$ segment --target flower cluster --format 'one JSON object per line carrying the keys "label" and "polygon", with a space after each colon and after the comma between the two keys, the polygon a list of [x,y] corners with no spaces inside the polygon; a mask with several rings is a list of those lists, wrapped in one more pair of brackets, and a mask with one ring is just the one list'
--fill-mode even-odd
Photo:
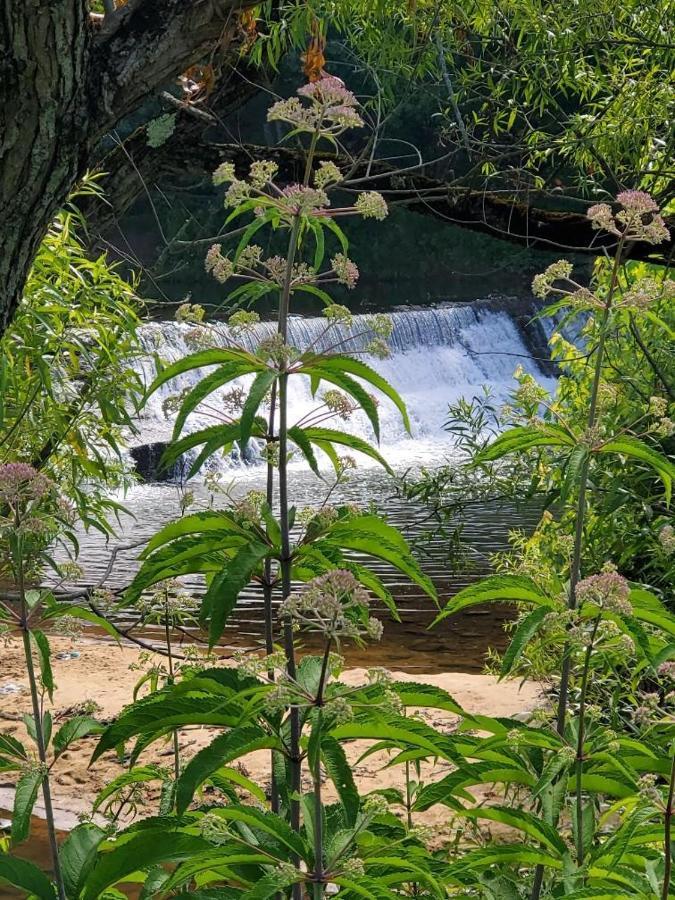
{"label": "flower cluster", "polygon": [[234,164],[230,162],[224,162],[219,165],[214,172],[212,178],[214,185],[228,184],[237,180]]}
{"label": "flower cluster", "polygon": [[573,268],[572,263],[566,260],[561,259],[547,267],[545,271],[535,276],[532,283],[532,290],[534,295],[539,298],[544,299],[554,290],[554,285],[556,281],[569,281]]}
{"label": "flower cluster", "polygon": [[187,621],[193,618],[197,604],[194,597],[184,590],[183,585],[177,580],[171,579],[156,583],[152,594],[148,597],[144,597],[138,604],[138,608],[146,622],[160,622],[169,621],[174,623]]}
{"label": "flower cluster", "polygon": [[675,553],[675,530],[672,525],[667,524],[659,531],[659,541],[664,551],[668,554]]}
{"label": "flower cluster", "polygon": [[299,358],[300,352],[295,348],[285,343],[283,338],[280,334],[276,333],[260,341],[258,348],[258,356],[272,363],[278,367],[287,367]]}
{"label": "flower cluster", "polygon": [[636,190],[630,190],[618,193],[616,201],[620,208],[616,213],[608,203],[601,203],[590,207],[587,211],[587,215],[594,229],[603,231],[632,240],[644,241],[651,244],[657,244],[669,239],[669,232],[659,211],[658,205],[648,193]]}
{"label": "flower cluster", "polygon": [[42,500],[53,494],[55,486],[53,482],[30,465],[25,463],[15,462],[0,465],[0,502],[15,509],[31,502]]}
{"label": "flower cluster", "polygon": [[234,266],[231,260],[222,254],[222,245],[214,243],[208,251],[205,258],[205,268],[206,272],[212,274],[219,283],[225,283],[234,273]]}
{"label": "flower cluster", "polygon": [[241,523],[245,525],[256,525],[260,523],[262,506],[266,501],[266,494],[262,491],[251,490],[243,498],[234,504],[234,511]]}
{"label": "flower cluster", "polygon": [[599,574],[585,578],[578,583],[576,590],[576,594],[579,601],[592,603],[603,609],[620,615],[629,616],[632,612],[632,605],[629,599],[630,591],[630,586],[626,579],[621,576],[615,571],[606,571]]}
{"label": "flower cluster", "polygon": [[359,270],[355,263],[342,253],[338,253],[331,260],[332,269],[336,276],[338,283],[345,285],[349,290],[355,287],[359,277]]}
{"label": "flower cluster", "polygon": [[388,208],[386,202],[381,194],[375,191],[370,191],[359,194],[355,203],[355,210],[364,218],[373,218],[379,221],[384,220],[388,214]]}
{"label": "flower cluster", "polygon": [[662,282],[650,277],[644,277],[635,282],[624,294],[619,305],[623,308],[636,311],[641,311],[662,300],[671,301],[675,298],[675,281],[668,279]]}
{"label": "flower cluster", "polygon": [[230,316],[228,322],[228,326],[233,334],[236,335],[249,332],[255,328],[260,322],[260,317],[258,313],[251,311],[239,310]]}
{"label": "flower cluster", "polygon": [[319,163],[319,167],[314,174],[314,183],[316,187],[324,190],[328,186],[339,183],[343,177],[341,172],[337,165],[333,162],[324,160]]}
{"label": "flower cluster", "polygon": [[278,171],[278,166],[275,162],[267,160],[261,160],[252,162],[249,172],[249,177],[251,185],[260,190],[268,184],[272,183]]}
{"label": "flower cluster", "polygon": [[347,395],[336,389],[329,389],[323,394],[321,399],[326,407],[333,413],[343,420],[349,419],[357,407],[353,400]]}
{"label": "flower cluster", "polygon": [[203,322],[205,314],[204,308],[198,304],[192,304],[185,302],[178,307],[175,314],[176,321],[180,323],[187,323],[198,324]]}
{"label": "flower cluster", "polygon": [[332,324],[350,327],[353,321],[353,316],[350,310],[345,306],[337,304],[332,304],[324,308],[323,314]]}
{"label": "flower cluster", "polygon": [[665,398],[657,396],[653,396],[649,397],[648,414],[658,417],[662,417],[666,415],[668,407],[667,401]]}
{"label": "flower cluster", "polygon": [[377,641],[382,635],[382,625],[378,620],[368,616],[370,598],[353,574],[347,570],[336,569],[311,580],[302,592],[290,596],[281,604],[279,616],[290,618],[298,627],[321,633],[328,639],[339,641],[346,638],[361,643],[365,637]]}
{"label": "flower cluster", "polygon": [[298,184],[291,184],[281,191],[280,199],[290,215],[311,214],[330,205],[329,198],[324,190],[316,188],[308,187]]}
{"label": "flower cluster", "polygon": [[675,661],[667,661],[660,664],[657,671],[658,671],[659,676],[670,682],[675,682]]}
{"label": "flower cluster", "polygon": [[[353,93],[348,90],[340,79],[334,76],[326,75],[316,81],[302,86],[297,92],[298,96],[276,102],[269,110],[267,116],[268,121],[281,121],[290,125],[297,131],[309,133],[317,132],[335,137],[348,129],[363,126],[363,120],[357,111],[357,101]],[[306,105],[300,98],[309,101]]]}

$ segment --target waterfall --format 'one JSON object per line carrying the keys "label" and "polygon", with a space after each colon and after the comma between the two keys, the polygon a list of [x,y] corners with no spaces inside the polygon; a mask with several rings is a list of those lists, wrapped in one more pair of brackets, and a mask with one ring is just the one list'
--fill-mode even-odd
{"label": "waterfall", "polygon": [[[487,384],[496,399],[504,399],[514,385],[513,372],[518,364],[551,387],[553,383],[536,362],[515,316],[480,303],[401,311],[387,314],[392,326],[389,358],[362,357],[400,393],[408,408],[412,433],[407,435],[397,409],[385,398],[380,396],[381,448],[390,463],[422,462],[429,464],[440,458],[450,442],[443,428],[449,404],[463,397],[472,398]],[[361,352],[372,339],[368,316],[354,316],[351,326],[325,332],[327,319],[292,317],[289,321],[289,344],[299,349],[325,350],[342,340],[346,349]],[[172,415],[164,413],[167,398],[195,385],[204,374],[195,370],[179,377],[153,394],[141,420],[141,442],[167,441],[172,431]],[[190,336],[194,329],[190,324],[171,322],[152,322],[141,328],[144,345],[170,363],[196,350]],[[321,402],[312,397],[308,378],[294,377],[289,382],[289,423],[294,424]],[[365,415],[359,410],[346,422],[335,420],[327,424],[372,440],[373,432]],[[262,322],[237,340],[250,350],[276,330],[276,324]],[[186,428],[191,431],[216,423],[209,409],[190,415]],[[216,325],[214,343],[225,346],[233,339],[226,325]],[[144,364],[143,375],[149,384],[155,372],[150,356]],[[217,464],[224,467],[242,464],[236,455]],[[215,394],[209,404],[217,411],[224,391]],[[244,378],[234,383],[245,389],[252,379]]]}

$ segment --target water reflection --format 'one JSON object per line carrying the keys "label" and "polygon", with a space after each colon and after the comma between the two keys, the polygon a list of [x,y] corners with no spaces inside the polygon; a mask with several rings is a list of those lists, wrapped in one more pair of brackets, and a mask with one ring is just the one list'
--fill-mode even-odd
{"label": "water reflection", "polygon": [[[488,647],[502,649],[505,645],[504,624],[511,614],[508,607],[491,606],[468,610],[428,631],[436,611],[430,599],[385,563],[369,562],[396,598],[402,621],[387,621],[387,612],[382,610],[386,631],[379,646],[362,651],[351,647],[346,654],[350,665],[384,665],[409,671],[431,672],[450,671],[481,671]],[[457,569],[452,565],[447,540],[436,534],[424,543],[419,562],[436,586],[441,603],[489,569],[489,555],[507,546],[507,532],[514,527],[531,528],[536,518],[536,511],[518,511],[511,507],[486,506],[474,508],[462,529],[467,548],[466,557]],[[402,501],[395,493],[392,481],[377,468],[356,469],[350,482],[339,487],[330,502],[357,502],[362,505],[373,504],[412,541],[431,529],[427,508]],[[127,518],[121,540],[138,541],[149,537],[179,513],[180,492],[176,486],[155,484],[136,487],[125,502],[133,518]],[[245,590],[227,626],[222,642],[223,649],[260,646],[263,634],[262,593],[254,585]],[[298,507],[320,505],[327,486],[305,468],[290,469],[290,493]],[[97,534],[81,535],[81,558],[88,583],[93,583],[105,573],[111,553]],[[231,487],[233,497],[264,488],[264,471],[260,466],[239,470]],[[136,549],[120,554],[107,582],[113,589],[127,585],[136,570]],[[202,483],[194,483],[196,505],[205,506],[210,498]],[[199,596],[205,588],[200,578],[184,578],[187,589]],[[133,610],[121,613],[117,620],[127,628],[137,618]],[[143,633],[145,639],[161,640],[160,629],[148,626]]]}

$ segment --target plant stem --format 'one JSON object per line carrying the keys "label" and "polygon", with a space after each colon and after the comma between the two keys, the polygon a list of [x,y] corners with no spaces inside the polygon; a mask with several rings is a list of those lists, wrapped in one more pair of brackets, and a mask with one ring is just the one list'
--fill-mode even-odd
{"label": "plant stem", "polygon": [[[591,431],[597,423],[597,403],[604,357],[604,350],[613,298],[618,282],[618,277],[624,242],[621,237],[615,255],[608,293],[600,326],[587,423],[587,432]],[[583,462],[580,474],[576,514],[576,521],[568,600],[568,608],[573,611],[577,605],[576,588],[581,578],[581,560],[587,503],[586,499],[590,461],[590,450]],[[570,644],[566,644],[563,653],[563,659],[557,715],[557,731],[561,736],[564,732],[567,710],[571,667]]]}
{"label": "plant stem", "polygon": [[[287,462],[288,456],[288,373],[284,368],[279,375],[279,490],[281,545],[281,567],[282,601],[291,594],[291,565]],[[300,831],[300,802],[298,798],[301,786],[300,724],[298,706],[292,705],[290,709],[290,758],[291,780],[290,823],[293,830]],[[300,226],[300,216],[295,216],[290,236],[285,278],[280,302],[278,331],[285,342],[287,338],[292,270],[297,248]],[[285,619],[283,629],[287,671],[292,680],[296,680],[296,666],[293,627],[290,619]],[[294,885],[294,892],[300,893],[300,885]]]}
{"label": "plant stem", "polygon": [[[323,829],[323,814],[321,772],[321,756],[319,750],[312,775],[314,794],[314,848],[315,866],[313,891],[315,900],[322,900],[324,892]],[[317,718],[315,726],[319,734],[318,740],[320,746],[323,712],[320,706],[317,706]]]}
{"label": "plant stem", "polygon": [[[272,596],[273,592],[272,583],[272,560],[267,558],[264,565],[263,592],[265,640],[265,646],[267,657],[274,652],[274,630]],[[270,777],[271,781],[270,800],[271,810],[274,814],[279,812],[280,805],[278,787],[275,772],[275,753],[273,749],[270,754]],[[277,392],[275,383],[271,388],[270,407],[267,435],[268,447],[272,447],[275,436],[274,430]],[[266,501],[271,511],[274,501],[274,474],[275,470],[273,458],[270,457],[267,462],[266,493]],[[272,668],[267,672],[270,682],[274,681],[274,672]]]}
{"label": "plant stem", "polygon": [[[170,629],[168,612],[165,605],[165,615],[164,620],[168,662],[168,669],[169,673],[168,684],[172,685],[174,682],[174,670]],[[173,729],[172,734],[174,765],[174,777],[177,782],[180,775],[180,752],[178,734],[178,729]]]}
{"label": "plant stem", "polygon": [[672,822],[674,810],[675,792],[675,746],[673,746],[669,788],[664,821],[664,848],[665,860],[664,879],[662,895],[662,900],[668,900],[670,893],[670,889],[672,874],[672,859],[671,840]]}
{"label": "plant stem", "polygon": [[314,796],[314,850],[315,864],[313,893],[315,900],[322,900],[324,892],[324,859],[322,785],[321,780],[321,757],[320,750],[323,719],[323,710],[325,685],[327,679],[332,637],[326,641],[322,662],[322,666],[315,701],[317,716],[314,728],[318,731],[318,750],[312,773]]}
{"label": "plant stem", "polygon": [[583,818],[583,798],[582,789],[583,767],[583,748],[585,737],[585,715],[589,673],[591,659],[596,635],[602,616],[598,616],[594,623],[589,642],[586,649],[583,668],[579,712],[576,757],[575,789],[576,793],[577,837],[576,845],[578,866],[582,866],[584,859]]}
{"label": "plant stem", "polygon": [[39,761],[45,773],[42,779],[42,788],[52,864],[59,900],[66,900],[66,894],[60,865],[57,839],[47,761],[41,710],[33,661],[28,620],[28,607],[26,601],[23,562],[19,557],[18,562],[18,585],[21,607],[21,619],[20,623],[26,667],[30,689],[31,699]]}
{"label": "plant stem", "polygon": [[[287,362],[280,367],[278,382],[279,424],[279,495],[281,542],[281,577],[282,601],[291,594],[291,580],[292,560],[290,548],[290,532],[288,486],[288,377]],[[289,745],[290,788],[290,826],[296,833],[300,831],[301,766],[302,762],[300,739],[301,730],[299,708],[292,704],[289,713],[290,736]],[[285,344],[287,341],[293,268],[299,244],[301,221],[301,216],[299,212],[294,215],[289,238],[285,271],[279,306],[278,332]],[[287,617],[283,625],[284,645],[287,673],[292,682],[296,680],[296,665],[293,626]],[[311,174],[313,158],[319,135],[318,126],[312,137],[306,161],[303,184],[307,186]],[[293,900],[301,900],[302,892],[301,884],[293,884],[292,893]],[[296,857],[294,861],[297,867],[300,861]]]}
{"label": "plant stem", "polygon": [[[588,432],[595,426],[597,418],[597,402],[602,372],[605,344],[613,298],[618,284],[618,278],[625,238],[621,237],[618,244],[614,260],[607,297],[600,326],[587,423]],[[590,461],[590,449],[581,466],[576,512],[574,541],[567,609],[576,610],[576,589],[581,577],[581,558],[583,546],[584,526],[587,506],[586,499]],[[563,647],[561,676],[557,712],[556,728],[561,737],[564,733],[567,715],[569,688],[571,669],[571,652],[568,640]],[[539,900],[543,884],[543,866],[538,865],[535,870],[534,880],[530,900]]]}

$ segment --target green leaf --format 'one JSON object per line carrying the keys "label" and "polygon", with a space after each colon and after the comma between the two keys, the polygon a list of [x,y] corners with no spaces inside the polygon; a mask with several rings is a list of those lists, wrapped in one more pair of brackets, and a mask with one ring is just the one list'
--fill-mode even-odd
{"label": "green leaf", "polygon": [[270,873],[257,880],[256,885],[240,894],[241,900],[267,900],[276,895],[281,895],[281,892],[292,885],[303,881],[305,877],[302,872],[295,872],[281,871],[277,870]]}
{"label": "green leaf", "polygon": [[260,830],[270,835],[293,853],[307,862],[311,856],[303,838],[288,825],[284,818],[273,813],[264,811],[256,807],[239,804],[230,804],[230,805],[212,810],[214,814],[226,820],[241,823],[255,830]]}
{"label": "green leaf", "polygon": [[444,619],[468,607],[488,602],[499,602],[503,603],[522,602],[532,603],[538,606],[543,606],[550,610],[554,608],[554,604],[537,586],[533,580],[526,576],[508,575],[495,575],[484,579],[460,591],[449,600],[445,607],[430,626],[433,627]]}
{"label": "green leaf", "polygon": [[550,610],[547,606],[541,606],[530,613],[523,619],[514,633],[503,657],[500,673],[500,679],[508,676],[517,666],[528,644],[536,634]]}
{"label": "green leaf", "polygon": [[220,367],[215,371],[203,378],[186,396],[182,402],[174,424],[172,440],[176,440],[180,434],[187,418],[204,399],[223,385],[250,372],[251,368],[248,364],[234,361]]}
{"label": "green leaf", "polygon": [[45,634],[39,630],[31,630],[30,635],[34,642],[38,652],[38,658],[42,681],[50,699],[53,699],[54,682],[50,659],[51,655],[49,643]]}
{"label": "green leaf", "polygon": [[91,610],[68,603],[51,603],[42,617],[46,619],[55,619],[64,616],[71,616],[95,625],[103,630],[119,644],[120,638],[119,634],[111,623],[106,619]]}
{"label": "green leaf", "polygon": [[213,647],[221,637],[225,627],[226,621],[235,606],[240,593],[249,583],[254,572],[270,550],[268,545],[260,543],[252,543],[251,545],[242,547],[220,573],[213,578],[203,598],[200,619],[209,623],[209,647]]}
{"label": "green leaf", "polygon": [[0,881],[9,884],[18,889],[26,892],[26,896],[34,896],[42,900],[54,900],[56,894],[54,886],[45,874],[34,864],[26,860],[16,858],[4,853],[0,853]]}
{"label": "green leaf", "polygon": [[436,601],[436,590],[431,580],[422,570],[412,555],[407,543],[398,530],[389,525],[376,515],[367,515],[337,520],[332,525],[326,536],[326,541],[334,544],[341,549],[351,549],[387,561],[421,587],[427,595]]}
{"label": "green leaf", "polygon": [[411,427],[407,409],[404,402],[396,390],[381,376],[372,368],[365,363],[350,356],[336,355],[336,356],[320,358],[320,367],[322,371],[330,371],[352,375],[362,379],[373,386],[388,398],[400,412],[406,431],[411,434]]}
{"label": "green leaf", "polygon": [[69,747],[71,743],[89,735],[102,733],[104,727],[97,720],[92,717],[86,716],[77,716],[65,722],[57,732],[54,737],[53,746],[55,758],[57,758]]}
{"label": "green leaf", "polygon": [[37,769],[24,773],[17,783],[15,792],[11,828],[12,844],[19,844],[29,836],[32,812],[42,780],[41,772]]}
{"label": "green leaf", "polygon": [[415,707],[447,710],[458,715],[464,715],[464,710],[451,695],[443,689],[432,684],[400,681],[402,682],[391,682],[387,685],[388,689],[397,694],[405,708]]}
{"label": "green leaf", "polygon": [[82,900],[97,900],[107,888],[127,879],[135,872],[147,869],[154,865],[162,863],[178,863],[211,848],[207,841],[193,835],[171,831],[166,828],[152,828],[145,832],[133,835],[128,839],[113,846],[112,850],[101,853],[88,877],[82,893]]}
{"label": "green leaf", "polygon": [[599,452],[604,454],[609,453],[615,453],[644,462],[655,470],[663,483],[665,491],[666,503],[670,503],[672,492],[672,483],[675,476],[675,466],[665,457],[654,450],[638,439],[628,436],[622,436],[616,440],[610,441],[602,446]]}
{"label": "green leaf", "polygon": [[303,429],[305,437],[322,448],[324,443],[338,444],[363,454],[379,463],[392,476],[394,472],[381,454],[366,441],[356,436],[328,428],[311,427]]}
{"label": "green leaf", "polygon": [[96,825],[89,823],[80,824],[70,832],[60,848],[59,853],[59,860],[67,897],[74,898],[79,896],[83,883],[94,863],[98,846],[105,837],[105,832]]}
{"label": "green leaf", "polygon": [[310,440],[306,434],[306,430],[298,426],[294,426],[288,429],[288,436],[296,445],[300,450],[311,469],[317,476],[321,477],[321,475],[316,457],[313,450]]}
{"label": "green leaf", "polygon": [[327,775],[332,780],[345,812],[345,818],[348,825],[354,826],[360,807],[360,800],[359,793],[354,781],[353,775],[342,746],[332,736],[324,734],[321,739],[321,754]]}
{"label": "green leaf", "polygon": [[580,477],[582,471],[589,455],[589,450],[588,446],[584,444],[580,444],[572,450],[568,458],[564,471],[564,478],[561,486],[559,495],[561,503],[565,503],[571,494]]}
{"label": "green leaf", "polygon": [[201,512],[182,517],[171,522],[158,531],[147,544],[140,556],[143,559],[147,558],[153,551],[172,540],[188,534],[202,534],[206,532],[215,531],[238,534],[244,537],[249,537],[248,532],[241,528],[234,518],[222,510],[206,510]]}
{"label": "green leaf", "polygon": [[151,765],[136,767],[118,776],[111,781],[100,791],[95,800],[93,806],[94,812],[111,796],[119,790],[131,784],[136,784],[145,783],[158,780],[163,780],[165,776],[160,766]]}
{"label": "green leaf", "polygon": [[567,850],[566,844],[556,829],[534,815],[516,808],[497,806],[463,810],[457,814],[474,819],[486,819],[504,824],[525,833],[562,857],[566,854]]}
{"label": "green leaf", "polygon": [[0,755],[8,756],[20,760],[28,760],[27,750],[22,743],[11,735],[0,733]]}
{"label": "green leaf", "polygon": [[310,376],[312,383],[311,387],[313,395],[318,388],[320,381],[324,380],[336,385],[354,398],[369,419],[376,438],[379,442],[380,433],[379,416],[377,405],[371,396],[360,383],[346,374],[339,372],[335,372],[321,365],[314,363],[310,366],[306,365],[299,371]]}
{"label": "green leaf", "polygon": [[92,757],[92,762],[96,761],[105,751],[112,750],[132,737],[141,734],[159,736],[174,728],[190,725],[213,725],[229,727],[235,727],[240,724],[243,707],[241,700],[235,699],[238,695],[233,692],[229,701],[218,694],[208,697],[180,696],[172,689],[165,689],[124,709],[118,718],[104,731]]}
{"label": "green leaf", "polygon": [[205,350],[186,356],[162,370],[155,379],[148,389],[147,396],[149,396],[165,383],[188,371],[208,366],[225,364],[235,362],[246,363],[250,366],[249,371],[259,371],[263,366],[253,355],[241,350],[217,348]]}
{"label": "green leaf", "polygon": [[502,433],[486,448],[476,456],[476,463],[495,461],[508,454],[538,447],[553,446],[574,446],[574,440],[563,429],[550,425],[535,426],[517,426]]}
{"label": "green leaf", "polygon": [[270,369],[266,369],[257,375],[248,391],[240,419],[240,449],[243,456],[252,432],[254,422],[258,409],[266,394],[278,377],[278,373]]}
{"label": "green leaf", "polygon": [[343,252],[347,254],[349,247],[348,241],[343,231],[334,220],[328,216],[321,219],[321,224],[330,230],[337,238],[340,243]]}
{"label": "green leaf", "polygon": [[[218,449],[227,447],[239,439],[240,433],[239,422],[215,425],[191,433],[176,441],[171,442],[165,450],[161,460],[161,465],[167,467],[173,464],[182,456],[203,443],[209,450],[209,456]],[[204,460],[199,457],[191,466],[189,477],[193,476],[199,469]],[[256,420],[252,432],[253,436],[262,436],[263,432],[259,424],[260,420]]]}
{"label": "green leaf", "polygon": [[182,815],[190,803],[198,787],[212,774],[225,764],[256,750],[265,749],[280,748],[278,739],[266,732],[258,726],[251,725],[234,729],[218,737],[194,756],[182,772],[177,784],[176,804],[178,814]]}

